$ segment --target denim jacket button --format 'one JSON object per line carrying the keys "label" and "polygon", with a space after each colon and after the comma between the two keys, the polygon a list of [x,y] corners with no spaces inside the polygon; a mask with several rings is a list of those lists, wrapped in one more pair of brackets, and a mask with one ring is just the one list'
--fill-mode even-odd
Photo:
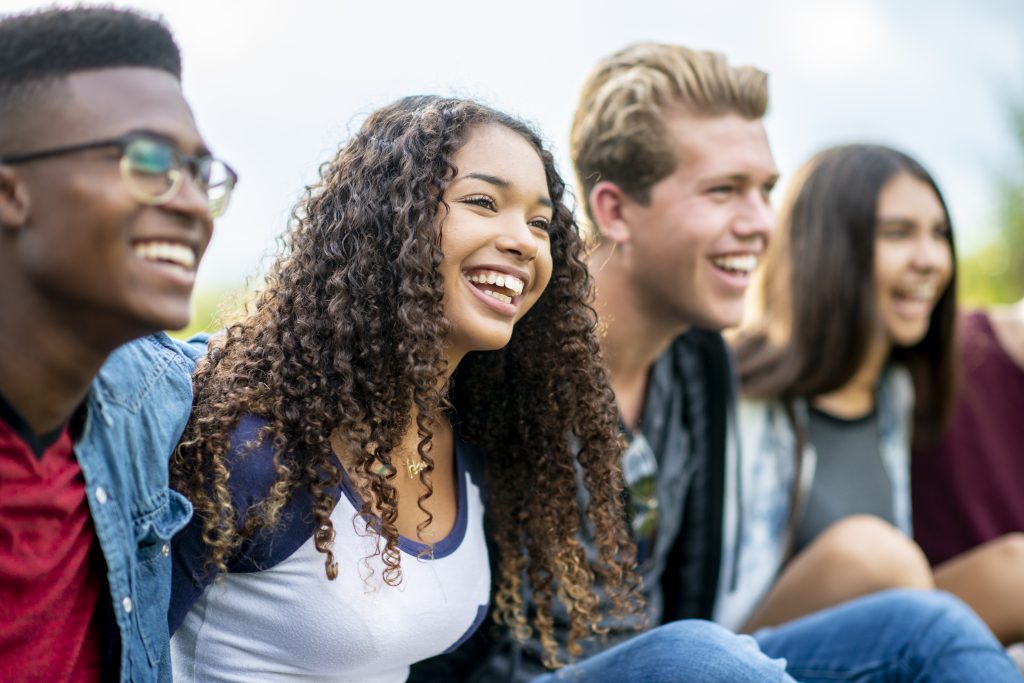
{"label": "denim jacket button", "polygon": [[97,501],[101,505],[106,503],[108,498],[106,491],[103,487],[97,487],[94,494]]}
{"label": "denim jacket button", "polygon": [[167,557],[169,554],[169,546],[168,544],[164,544],[161,549],[161,554],[162,552],[163,557]]}
{"label": "denim jacket button", "polygon": [[125,612],[126,613],[130,614],[132,610],[133,606],[132,601],[130,597],[124,597],[122,601],[122,606]]}

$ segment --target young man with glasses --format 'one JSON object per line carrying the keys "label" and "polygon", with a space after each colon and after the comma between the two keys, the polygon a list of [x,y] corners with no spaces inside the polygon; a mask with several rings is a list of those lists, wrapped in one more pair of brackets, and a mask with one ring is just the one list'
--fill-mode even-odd
{"label": "young man with glasses", "polygon": [[169,399],[190,400],[193,357],[158,331],[187,325],[196,268],[210,240],[213,218],[225,209],[237,176],[226,164],[210,156],[180,89],[180,51],[162,23],[127,11],[79,7],[0,18],[0,680],[169,681],[167,610],[170,588],[169,541],[191,516],[190,503],[168,487],[168,461],[188,415],[169,415],[161,408]]}
{"label": "young man with glasses", "polygon": [[[761,120],[767,107],[766,74],[754,68],[731,68],[721,55],[667,45],[636,44],[601,61],[585,83],[572,129],[571,150],[596,241],[590,264],[597,288],[595,305],[605,329],[602,345],[628,446],[622,459],[629,513],[648,610],[647,621],[608,622],[608,634],[589,654],[610,679],[739,683],[749,681],[1021,681],[1011,662],[980,620],[955,598],[935,593],[898,591],[877,594],[755,634],[756,641],[733,634],[710,620],[739,628],[729,613],[746,587],[740,579],[743,506],[760,504],[743,496],[738,446],[731,423],[735,389],[730,356],[719,331],[740,322],[745,288],[775,225],[768,198],[778,175]],[[459,658],[423,663],[415,681],[447,674],[454,680],[524,682],[543,674],[537,641],[500,636],[492,642],[485,631],[459,653],[472,673],[467,675]],[[556,624],[565,626],[564,614],[554,613]]]}

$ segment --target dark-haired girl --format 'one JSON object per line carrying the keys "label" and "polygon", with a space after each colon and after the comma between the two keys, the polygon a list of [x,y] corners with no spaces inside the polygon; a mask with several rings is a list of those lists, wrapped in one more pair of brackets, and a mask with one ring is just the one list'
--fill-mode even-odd
{"label": "dark-haired girl", "polygon": [[[955,252],[950,216],[935,181],[919,163],[902,153],[883,146],[852,145],[828,149],[812,159],[799,173],[782,208],[778,232],[762,270],[755,305],[760,315],[739,333],[736,346],[744,396],[739,415],[743,443],[752,454],[746,539],[749,628],[775,624],[870,591],[899,586],[946,589],[967,600],[994,629],[1005,642],[1019,638],[1024,620],[1024,588],[1005,594],[1001,603],[977,599],[986,588],[978,583],[1000,556],[997,550],[957,559],[932,571],[911,539],[909,460],[911,444],[927,443],[940,435],[954,391]],[[1005,566],[998,571],[1023,573],[1023,566]],[[789,563],[779,577],[776,567]]]}

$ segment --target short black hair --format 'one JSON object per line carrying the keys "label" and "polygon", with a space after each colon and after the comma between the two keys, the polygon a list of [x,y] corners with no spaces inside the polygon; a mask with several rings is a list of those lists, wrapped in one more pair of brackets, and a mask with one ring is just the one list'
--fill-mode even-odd
{"label": "short black hair", "polygon": [[28,82],[63,77],[78,71],[120,67],[148,67],[167,71],[180,80],[181,74],[180,50],[166,25],[161,21],[133,11],[104,7],[80,7],[68,9],[53,9],[0,17],[0,93]]}
{"label": "short black hair", "polygon": [[135,11],[105,7],[77,7],[73,8],[55,8],[0,17],[0,127],[7,127],[30,104],[33,92],[78,71],[123,67],[141,67],[162,70],[181,80],[180,51],[168,27],[160,20]]}

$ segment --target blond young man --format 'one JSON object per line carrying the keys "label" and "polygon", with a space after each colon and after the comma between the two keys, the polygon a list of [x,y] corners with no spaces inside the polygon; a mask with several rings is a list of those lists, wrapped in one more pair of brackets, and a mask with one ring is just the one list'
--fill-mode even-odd
{"label": "blond young man", "polygon": [[534,681],[672,681],[913,680],[917,681],[1020,680],[988,631],[967,608],[950,596],[910,591],[888,592],[756,634],[756,641],[711,622],[727,605],[736,588],[742,505],[757,505],[742,498],[739,450],[732,433],[733,375],[730,357],[718,331],[740,321],[743,293],[775,225],[768,199],[777,174],[761,119],[767,108],[766,75],[755,69],[730,67],[722,55],[666,45],[633,45],[601,61],[585,83],[572,130],[572,152],[596,243],[590,266],[598,286],[596,307],[607,330],[602,346],[629,446],[623,458],[632,527],[648,605],[647,620],[607,624],[609,632],[595,653],[556,674],[542,675],[539,644],[484,632],[453,658],[425,662],[411,680]]}

